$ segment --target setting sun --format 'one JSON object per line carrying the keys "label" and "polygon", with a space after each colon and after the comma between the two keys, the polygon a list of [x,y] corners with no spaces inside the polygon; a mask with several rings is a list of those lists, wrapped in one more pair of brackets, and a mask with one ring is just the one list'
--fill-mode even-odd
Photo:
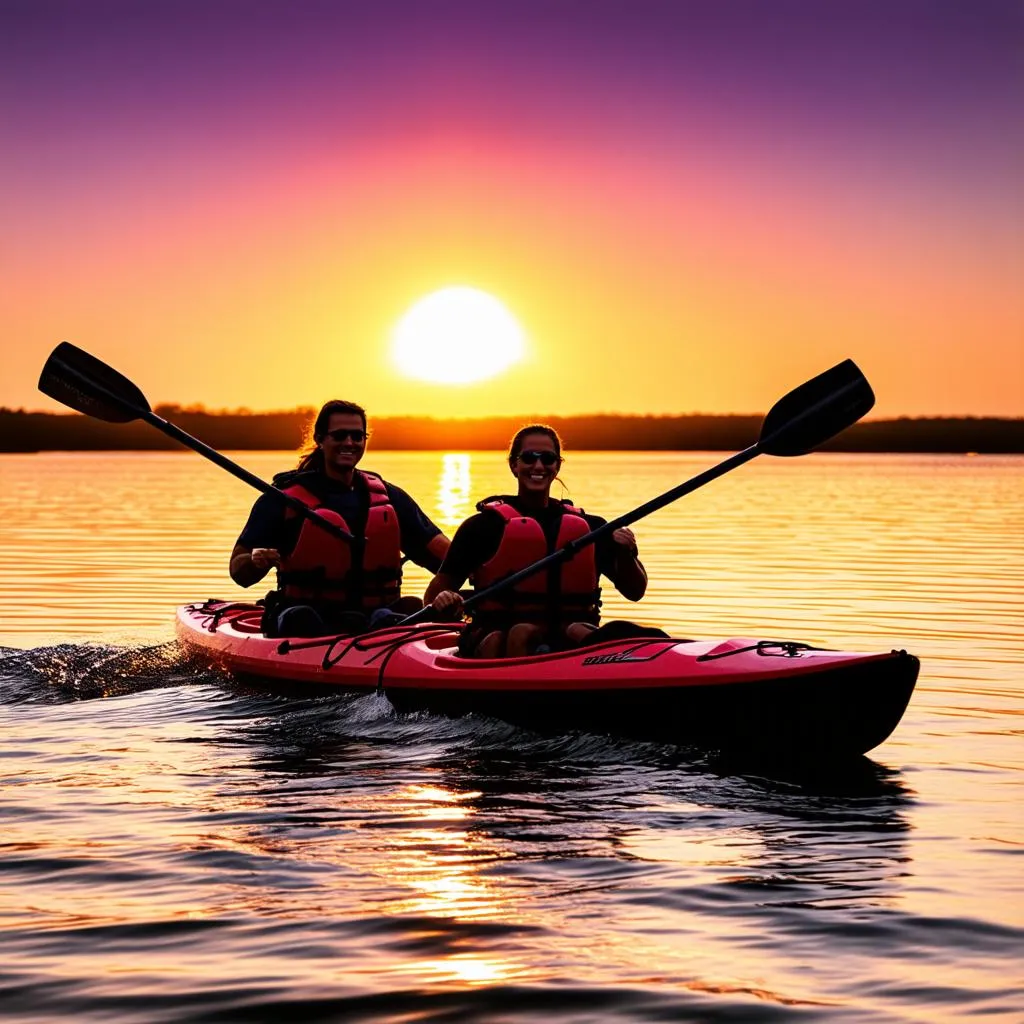
{"label": "setting sun", "polygon": [[523,331],[513,316],[499,300],[478,289],[461,286],[446,288],[430,294],[413,305],[397,324],[393,336],[393,360],[406,376],[436,383],[463,384],[490,378],[509,368],[522,357],[524,344]]}

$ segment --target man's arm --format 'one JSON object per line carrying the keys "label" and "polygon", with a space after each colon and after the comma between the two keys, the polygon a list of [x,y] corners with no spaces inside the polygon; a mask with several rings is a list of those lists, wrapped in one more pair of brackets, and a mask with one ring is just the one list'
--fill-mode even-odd
{"label": "man's arm", "polygon": [[426,544],[426,552],[437,560],[437,567],[441,566],[452,542],[442,533],[438,533]]}
{"label": "man's arm", "polygon": [[237,542],[232,552],[229,564],[229,572],[232,579],[240,586],[249,587],[263,579],[267,574],[271,567],[280,566],[281,562],[280,552],[276,549],[263,547],[251,548]]}
{"label": "man's arm", "polygon": [[432,572],[438,571],[451,543],[409,494],[396,485],[387,481],[386,486],[400,525],[402,551],[411,561]]}
{"label": "man's arm", "polygon": [[229,562],[229,575],[240,586],[249,587],[263,579],[271,568],[281,565],[281,525],[283,521],[283,509],[277,500],[271,500],[271,495],[261,495],[252,507],[247,521],[232,551]]}

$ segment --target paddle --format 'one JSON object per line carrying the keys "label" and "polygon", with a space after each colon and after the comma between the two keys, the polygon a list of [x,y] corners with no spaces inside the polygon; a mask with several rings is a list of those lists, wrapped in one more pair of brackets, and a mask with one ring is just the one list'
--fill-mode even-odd
{"label": "paddle", "polygon": [[257,477],[234,462],[152,411],[148,401],[137,386],[113,368],[81,349],[67,342],[62,342],[53,351],[42,369],[38,385],[39,390],[65,405],[90,417],[113,423],[125,423],[141,419],[223,468],[239,479],[265,494],[273,494],[294,510],[336,537],[352,543],[352,536],[317,514],[303,502]]}
{"label": "paddle", "polygon": [[[788,457],[806,454],[857,421],[871,409],[874,403],[874,395],[868,382],[854,362],[847,359],[789,392],[774,405],[763,421],[758,442],[631,511],[572,541],[541,559],[467,599],[462,607],[467,610],[554,564],[569,559],[581,549],[622,527],[628,526],[761,454]],[[430,613],[430,605],[402,620],[402,625],[424,620]]]}

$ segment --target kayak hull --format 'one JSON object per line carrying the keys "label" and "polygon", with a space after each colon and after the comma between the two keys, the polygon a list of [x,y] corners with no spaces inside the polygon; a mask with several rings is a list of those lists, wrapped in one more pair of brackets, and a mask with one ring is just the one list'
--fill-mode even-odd
{"label": "kayak hull", "polygon": [[824,669],[795,676],[745,683],[649,687],[630,685],[585,693],[532,691],[513,694],[387,686],[389,700],[400,710],[427,710],[456,716],[470,711],[545,731],[561,726],[652,741],[690,745],[742,754],[819,760],[867,753],[886,740],[899,722],[913,691],[918,669],[917,658],[899,652],[878,662]]}
{"label": "kayak hull", "polygon": [[569,651],[516,659],[476,660],[455,656],[459,626],[431,623],[382,630],[361,636],[281,641],[259,633],[259,608],[249,605],[208,602],[178,609],[177,636],[190,651],[240,677],[274,681],[290,688],[309,684],[351,690],[382,691],[399,711],[426,710],[448,715],[482,714],[541,731],[573,729],[759,757],[824,760],[862,755],[885,741],[900,721],[913,692],[919,669],[918,659],[904,651],[867,654],[816,649],[795,642],[736,638],[721,640],[633,639],[615,640]]}

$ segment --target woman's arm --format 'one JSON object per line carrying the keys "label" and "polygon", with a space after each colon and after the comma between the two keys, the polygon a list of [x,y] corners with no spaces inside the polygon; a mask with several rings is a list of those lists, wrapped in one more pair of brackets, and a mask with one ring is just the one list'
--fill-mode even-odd
{"label": "woman's arm", "polygon": [[640,600],[645,595],[648,579],[645,569],[638,557],[638,551],[634,535],[629,528],[624,527],[612,532],[613,550],[613,564],[610,576],[617,590],[628,600],[635,602]]}
{"label": "woman's arm", "polygon": [[481,530],[486,538],[489,516],[485,520],[478,512],[462,523],[457,529],[438,572],[428,585],[424,597],[425,604],[433,604],[437,611],[454,615],[461,612],[462,599],[457,591],[480,563],[493,555],[493,551],[497,549],[497,542],[489,549],[486,544],[481,548]]}
{"label": "woman's arm", "polygon": [[430,582],[427,587],[424,596],[424,604],[430,604],[441,593],[447,591],[457,593],[464,580],[460,580],[453,576],[443,572],[438,572]]}

